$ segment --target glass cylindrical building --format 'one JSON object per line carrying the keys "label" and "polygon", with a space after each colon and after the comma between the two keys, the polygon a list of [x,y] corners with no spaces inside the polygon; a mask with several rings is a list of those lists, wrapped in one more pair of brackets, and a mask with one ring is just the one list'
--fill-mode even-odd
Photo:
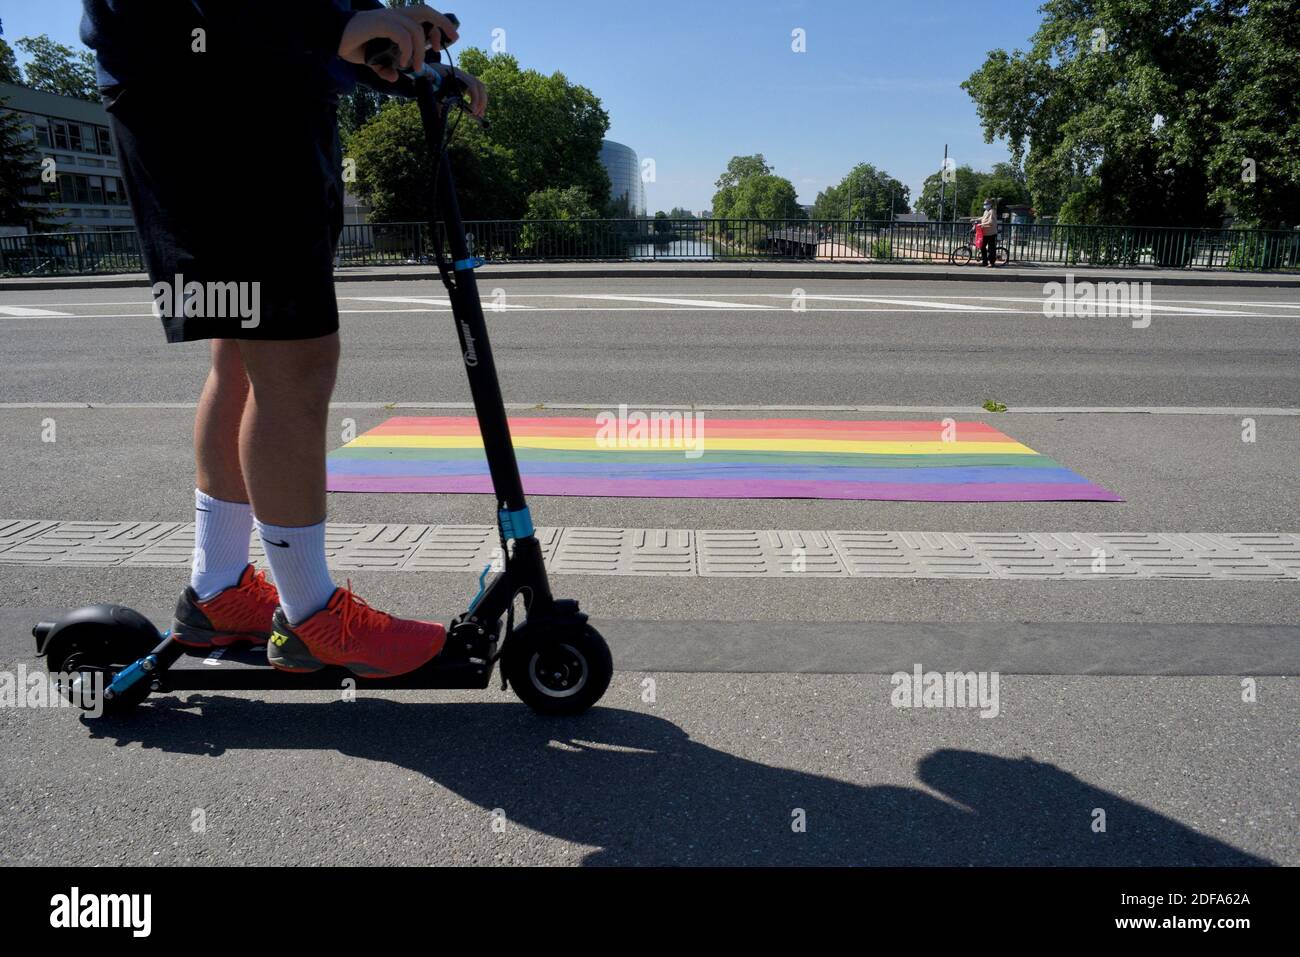
{"label": "glass cylindrical building", "polygon": [[606,139],[602,141],[600,159],[608,174],[611,184],[610,196],[611,204],[618,205],[626,204],[628,216],[642,216],[646,214],[646,201],[639,160],[636,152],[624,144]]}

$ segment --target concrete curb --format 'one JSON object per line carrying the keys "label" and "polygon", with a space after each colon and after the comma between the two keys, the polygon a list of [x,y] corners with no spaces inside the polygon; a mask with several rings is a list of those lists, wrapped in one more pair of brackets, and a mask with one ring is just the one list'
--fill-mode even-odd
{"label": "concrete curb", "polygon": [[[1055,267],[1002,267],[992,271],[971,267],[888,266],[882,267],[839,264],[811,265],[774,263],[752,264],[594,264],[570,263],[554,265],[540,264],[485,265],[481,267],[480,280],[507,279],[697,278],[720,279],[878,280],[909,280],[979,282],[1065,282],[1067,276],[1101,282],[1150,281],[1153,285],[1254,288],[1300,288],[1300,276],[1287,275],[1179,272],[1152,270],[1106,271],[1081,267],[1064,272]],[[143,273],[0,279],[0,291],[15,291],[145,287],[149,282]],[[425,281],[437,278],[432,266],[390,266],[361,269],[355,272],[344,269],[335,272],[336,282],[399,281]]]}

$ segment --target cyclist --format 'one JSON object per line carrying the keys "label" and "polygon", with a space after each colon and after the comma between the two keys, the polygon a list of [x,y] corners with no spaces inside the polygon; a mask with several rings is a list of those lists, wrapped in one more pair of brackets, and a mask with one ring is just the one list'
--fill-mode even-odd
{"label": "cyclist", "polygon": [[982,233],[981,253],[982,257],[981,265],[989,267],[996,266],[997,233],[998,229],[996,204],[993,199],[989,198],[983,202],[983,214],[977,224]]}

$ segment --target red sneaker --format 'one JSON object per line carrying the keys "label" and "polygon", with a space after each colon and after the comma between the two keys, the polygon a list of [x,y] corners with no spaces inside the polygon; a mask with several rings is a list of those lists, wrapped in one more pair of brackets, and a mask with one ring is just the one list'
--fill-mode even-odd
{"label": "red sneaker", "polygon": [[181,644],[197,648],[220,647],[243,641],[261,645],[267,643],[272,627],[272,618],[280,600],[276,588],[266,578],[264,572],[256,570],[250,563],[244,570],[236,584],[223,590],[205,601],[201,601],[192,587],[186,589],[178,603],[171,629],[171,636]]}
{"label": "red sneaker", "polygon": [[434,658],[442,649],[446,639],[444,627],[439,623],[402,619],[373,609],[352,593],[349,580],[348,587],[336,589],[327,606],[301,623],[290,626],[281,608],[275,610],[267,654],[269,663],[281,670],[299,673],[315,671],[326,666],[344,667],[361,677],[391,677],[415,670]]}

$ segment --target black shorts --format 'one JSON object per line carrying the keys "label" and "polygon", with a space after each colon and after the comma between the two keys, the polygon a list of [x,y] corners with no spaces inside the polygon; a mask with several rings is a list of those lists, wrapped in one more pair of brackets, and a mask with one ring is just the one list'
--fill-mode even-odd
{"label": "black shorts", "polygon": [[343,191],[336,109],[331,103],[297,103],[272,111],[244,96],[119,87],[105,93],[123,175],[153,293],[155,314],[161,316],[168,342],[220,339],[293,340],[326,336],[338,330],[338,314],[333,285],[333,261],[342,225]]}

